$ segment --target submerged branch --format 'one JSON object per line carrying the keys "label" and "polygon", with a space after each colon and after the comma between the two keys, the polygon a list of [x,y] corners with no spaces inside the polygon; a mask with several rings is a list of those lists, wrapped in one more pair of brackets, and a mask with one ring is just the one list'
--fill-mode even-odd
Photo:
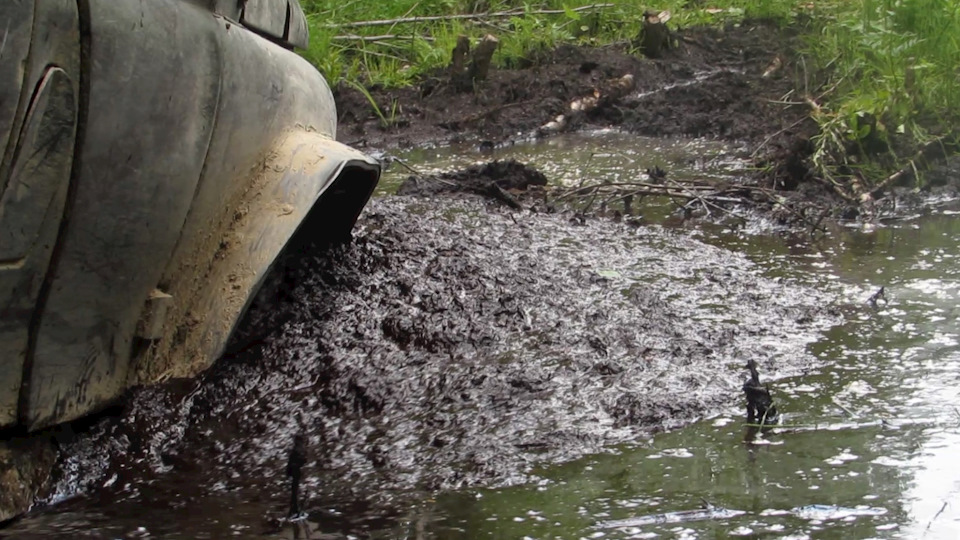
{"label": "submerged branch", "polygon": [[[702,206],[708,215],[712,213],[711,209],[744,221],[744,217],[722,205],[758,204],[749,194],[764,189],[753,186],[713,185],[698,183],[683,184],[669,179],[666,184],[660,184],[645,182],[623,182],[583,185],[572,188],[562,188],[557,190],[556,202],[571,202],[576,199],[584,203],[581,212],[588,212],[599,199],[601,209],[606,209],[609,205],[620,202],[624,205],[623,213],[629,214],[635,197],[640,200],[648,196],[669,198],[681,210],[685,213],[689,212],[690,205],[696,203]],[[735,191],[740,191],[743,195],[736,195]]]}
{"label": "submerged branch", "polygon": [[937,138],[923,146],[914,157],[906,165],[871,188],[863,197],[872,198],[887,187],[894,184],[914,178],[921,171],[929,168],[935,163],[943,160],[960,150],[960,133],[954,133],[948,136]]}

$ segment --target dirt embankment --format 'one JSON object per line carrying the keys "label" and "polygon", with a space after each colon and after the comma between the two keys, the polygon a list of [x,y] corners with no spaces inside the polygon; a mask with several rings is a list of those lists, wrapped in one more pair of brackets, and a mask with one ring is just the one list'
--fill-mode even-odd
{"label": "dirt embankment", "polygon": [[572,101],[593,95],[624,75],[633,75],[634,89],[624,97],[604,103],[584,116],[581,123],[568,128],[615,126],[642,135],[705,137],[758,141],[796,122],[807,111],[786,109],[777,103],[794,85],[797,68],[791,62],[800,43],[796,32],[770,24],[755,23],[726,29],[700,29],[680,33],[677,47],[667,50],[662,59],[648,59],[631,51],[628,45],[597,48],[562,46],[526,69],[492,70],[488,80],[479,84],[475,92],[461,92],[448,83],[442,73],[413,87],[394,90],[372,89],[372,95],[382,110],[390,110],[395,102],[398,112],[392,125],[384,129],[366,97],[349,86],[336,88],[341,140],[380,149],[424,143],[475,139],[499,144],[535,132],[558,115],[568,113]]}
{"label": "dirt embankment", "polygon": [[[775,187],[793,190],[810,178],[808,159],[811,149],[808,138],[817,131],[806,107],[783,105],[783,99],[804,77],[804,67],[797,60],[802,41],[797,31],[763,21],[722,28],[699,28],[678,32],[674,46],[658,59],[647,59],[626,45],[597,48],[562,46],[526,68],[496,70],[473,92],[461,92],[448,83],[444,74],[425,80],[415,87],[390,90],[373,88],[371,94],[382,110],[398,111],[385,128],[365,96],[349,86],[336,88],[340,124],[339,139],[363,148],[386,149],[433,143],[475,141],[479,145],[499,145],[543,132],[542,128],[562,114],[568,118],[561,130],[613,127],[645,136],[702,137],[751,142],[759,166],[767,169],[767,183]],[[632,76],[633,89],[617,99],[604,99],[604,94],[625,75]],[[581,114],[571,114],[571,104],[580,99],[599,95],[599,105]]]}

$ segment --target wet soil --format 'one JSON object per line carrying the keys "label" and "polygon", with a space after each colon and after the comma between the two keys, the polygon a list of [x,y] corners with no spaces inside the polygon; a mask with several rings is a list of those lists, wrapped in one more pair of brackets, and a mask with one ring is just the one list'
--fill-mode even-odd
{"label": "wet soil", "polygon": [[[469,486],[503,486],[536,479],[536,466],[603,451],[612,444],[637,440],[654,430],[687,424],[720,404],[738,399],[747,358],[782,374],[797,373],[811,362],[804,345],[836,317],[825,294],[790,282],[767,279],[745,257],[695,241],[687,233],[551,214],[519,212],[481,200],[392,197],[374,200],[360,220],[353,244],[327,249],[302,244],[256,302],[230,353],[198,380],[172,382],[132,393],[119,416],[108,418],[64,448],[57,478],[46,500],[52,502],[85,490],[123,513],[149,501],[156,517],[205,507],[202,530],[210,530],[237,498],[254,507],[254,528],[270,528],[263,519],[285,515],[288,497],[284,472],[295,435],[305,435],[309,449],[302,487],[308,511],[331,504],[394,508],[402,495]],[[193,526],[187,518],[144,520],[151,533],[183,531]],[[72,529],[61,523],[56,530],[67,535]]]}
{"label": "wet soil", "polygon": [[[340,120],[339,140],[377,149],[466,140],[502,144],[532,134],[560,114],[568,113],[571,101],[595,94],[627,74],[634,76],[635,90],[622,98],[602,102],[568,128],[615,127],[643,135],[702,137],[759,142],[804,117],[806,110],[774,103],[791,90],[802,67],[793,62],[801,43],[797,30],[757,21],[724,28],[699,28],[680,31],[677,46],[658,59],[648,59],[633,52],[628,44],[598,48],[563,46],[532,60],[528,66],[492,71],[488,80],[478,85],[475,92],[458,92],[441,72],[411,88],[370,90],[382,110],[391,110],[396,102],[398,114],[391,126],[383,127],[366,97],[350,86],[339,86],[335,92]],[[781,66],[765,76],[773,65]]]}
{"label": "wet soil", "polygon": [[533,186],[546,186],[548,181],[545,175],[534,168],[514,160],[495,160],[481,165],[471,166],[461,170],[429,176],[411,176],[401,183],[397,191],[397,195],[411,195],[428,196],[440,194],[467,193],[488,196],[492,193],[509,190],[524,191]]}

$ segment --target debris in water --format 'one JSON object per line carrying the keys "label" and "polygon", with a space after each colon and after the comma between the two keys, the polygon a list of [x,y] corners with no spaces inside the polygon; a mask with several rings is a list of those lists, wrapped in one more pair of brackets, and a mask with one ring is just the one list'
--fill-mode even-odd
{"label": "debris in water", "polygon": [[307,460],[307,444],[306,437],[302,434],[297,434],[294,438],[294,443],[288,458],[286,473],[291,479],[291,495],[289,515],[292,519],[301,513],[299,497],[299,487],[302,476],[302,469]]}
{"label": "debris in water", "polygon": [[706,520],[720,520],[733,518],[746,514],[745,511],[722,508],[705,502],[704,507],[700,509],[678,511],[647,515],[624,519],[599,522],[596,527],[604,529],[628,527],[637,527],[651,525],[673,523],[683,523]]}
{"label": "debris in water", "polygon": [[886,514],[888,510],[881,507],[872,507],[864,505],[859,505],[855,507],[845,507],[833,505],[826,505],[814,504],[805,506],[794,508],[789,512],[802,519],[822,521],[846,519],[851,517],[872,516],[881,516]]}
{"label": "debris in water", "polygon": [[779,414],[774,404],[768,387],[761,384],[755,361],[751,359],[747,363],[746,367],[750,370],[751,376],[743,385],[743,390],[747,399],[747,421],[752,424],[758,422],[762,425],[776,424],[779,420]]}
{"label": "debris in water", "polygon": [[885,297],[885,287],[881,286],[875,293],[868,298],[867,303],[876,309],[878,300],[883,300],[885,304],[888,301]]}
{"label": "debris in water", "polygon": [[472,193],[496,200],[512,208],[522,208],[519,202],[506,190],[525,191],[534,186],[546,186],[547,178],[538,170],[515,160],[498,161],[475,165],[458,171],[426,176],[415,175],[410,177],[402,183],[398,190],[398,195],[409,195],[430,196],[442,193]]}
{"label": "debris in water", "polygon": [[666,171],[665,171],[658,166],[655,166],[651,168],[647,168],[645,172],[649,178],[651,183],[658,184],[662,184],[666,179],[667,175]]}

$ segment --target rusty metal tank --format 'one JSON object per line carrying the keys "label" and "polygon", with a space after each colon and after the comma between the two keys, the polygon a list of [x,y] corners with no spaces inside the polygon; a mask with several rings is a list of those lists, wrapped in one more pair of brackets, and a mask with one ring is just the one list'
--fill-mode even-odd
{"label": "rusty metal tank", "polygon": [[128,387],[169,377],[195,375],[221,354],[238,321],[270,269],[295,233],[335,240],[346,237],[380,177],[378,162],[335,141],[336,115],[332,93],[322,76],[292,50],[307,45],[307,22],[297,0],[6,0],[0,2],[0,387],[0,427],[32,430],[84,416],[111,403]]}

